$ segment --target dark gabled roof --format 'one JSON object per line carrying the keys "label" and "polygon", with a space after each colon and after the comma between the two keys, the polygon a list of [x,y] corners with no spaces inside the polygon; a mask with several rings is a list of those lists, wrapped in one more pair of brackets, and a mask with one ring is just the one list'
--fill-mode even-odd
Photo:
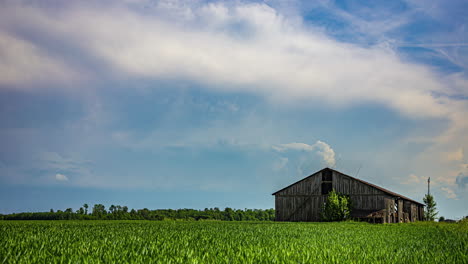
{"label": "dark gabled roof", "polygon": [[343,173],[330,168],[325,168],[321,170],[314,173],[309,176],[308,176],[277,191],[271,195],[275,195],[280,192],[296,184],[312,177],[321,172],[325,170],[330,170],[341,174],[352,179],[375,188],[379,190],[392,196],[401,198],[402,199],[410,201],[417,204],[425,206],[421,203],[404,196],[386,189],[370,183],[356,178]]}

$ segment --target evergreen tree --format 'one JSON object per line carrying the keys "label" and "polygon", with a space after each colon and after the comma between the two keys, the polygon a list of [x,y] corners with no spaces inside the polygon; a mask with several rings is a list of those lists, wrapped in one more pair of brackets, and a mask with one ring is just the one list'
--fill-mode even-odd
{"label": "evergreen tree", "polygon": [[424,198],[423,197],[423,201],[426,206],[425,205],[424,217],[426,221],[434,221],[438,213],[436,210],[436,203],[433,196],[430,194],[426,194]]}

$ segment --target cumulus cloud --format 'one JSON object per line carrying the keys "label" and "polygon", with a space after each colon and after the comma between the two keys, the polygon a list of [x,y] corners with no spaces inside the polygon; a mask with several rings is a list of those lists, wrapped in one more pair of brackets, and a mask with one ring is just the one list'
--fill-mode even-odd
{"label": "cumulus cloud", "polygon": [[283,152],[292,150],[297,151],[314,152],[320,156],[323,160],[326,165],[330,167],[334,167],[336,165],[335,154],[334,150],[326,143],[322,141],[318,140],[315,144],[311,145],[304,143],[299,143],[295,142],[291,143],[275,145],[271,147],[276,151]]}
{"label": "cumulus cloud", "polygon": [[418,176],[414,174],[410,174],[406,180],[402,183],[409,184],[414,184],[414,185],[423,183],[427,181],[428,177],[420,176]]}
{"label": "cumulus cloud", "polygon": [[453,190],[447,187],[442,187],[441,189],[444,193],[447,198],[452,199],[457,199],[457,196]]}
{"label": "cumulus cloud", "polygon": [[317,149],[317,153],[322,156],[323,159],[328,166],[333,167],[336,165],[335,154],[334,150],[326,143],[321,141],[317,141],[314,145]]}
{"label": "cumulus cloud", "polygon": [[462,173],[460,173],[456,178],[456,182],[457,186],[463,189],[465,189],[468,184],[468,176]]}
{"label": "cumulus cloud", "polygon": [[55,179],[58,181],[67,181],[69,180],[67,176],[63,174],[58,173],[55,175]]}
{"label": "cumulus cloud", "polygon": [[277,151],[282,152],[289,150],[295,150],[308,151],[312,151],[314,150],[314,146],[303,143],[298,143],[294,142],[294,143],[281,144],[273,146],[272,147],[273,149]]}

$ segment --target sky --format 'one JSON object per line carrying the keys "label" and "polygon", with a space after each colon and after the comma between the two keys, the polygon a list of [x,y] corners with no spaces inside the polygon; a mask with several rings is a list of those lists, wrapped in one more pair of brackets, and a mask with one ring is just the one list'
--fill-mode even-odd
{"label": "sky", "polygon": [[465,0],[337,1],[183,1],[179,0],[71,1],[3,1],[0,6],[0,213],[77,209],[84,204],[126,205],[131,208],[274,208],[274,192],[325,167],[329,167],[396,192],[421,202],[427,191],[427,178],[431,177],[431,193],[435,198],[440,217],[459,219],[468,214],[468,4]]}

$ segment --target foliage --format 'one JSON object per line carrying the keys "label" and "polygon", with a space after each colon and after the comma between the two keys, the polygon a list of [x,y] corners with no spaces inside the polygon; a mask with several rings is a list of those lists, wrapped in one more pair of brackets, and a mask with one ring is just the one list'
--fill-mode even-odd
{"label": "foliage", "polygon": [[423,201],[425,205],[424,217],[426,221],[433,221],[435,220],[438,213],[436,210],[436,203],[433,196],[427,193],[423,199]]}
{"label": "foliage", "polygon": [[438,221],[441,222],[445,221],[445,217],[444,216],[440,216]]}
{"label": "foliage", "polygon": [[137,210],[131,209],[130,212],[127,206],[113,205],[109,206],[109,211],[105,211],[105,206],[101,204],[93,205],[91,214],[87,214],[87,204],[86,204],[75,212],[70,207],[64,211],[58,210],[55,213],[51,208],[51,212],[18,213],[7,215],[0,215],[0,219],[11,220],[164,220],[168,219],[195,220],[213,220],[236,221],[272,221],[275,217],[275,213],[274,209],[245,209],[245,210],[226,208],[223,211],[218,208],[205,208],[204,210],[184,209],[176,209],[178,210],[166,209],[150,210],[146,208]]}
{"label": "foliage", "polygon": [[324,221],[340,221],[344,220],[349,219],[350,215],[351,206],[349,197],[345,195],[338,193],[333,189],[327,196],[327,200],[323,207],[322,206],[321,219]]}
{"label": "foliage", "polygon": [[0,260],[4,263],[200,263],[468,263],[468,230],[459,229],[459,224],[435,223],[424,222],[405,224],[373,225],[365,223],[344,222],[340,223],[293,223],[275,222],[165,221],[0,221]]}

